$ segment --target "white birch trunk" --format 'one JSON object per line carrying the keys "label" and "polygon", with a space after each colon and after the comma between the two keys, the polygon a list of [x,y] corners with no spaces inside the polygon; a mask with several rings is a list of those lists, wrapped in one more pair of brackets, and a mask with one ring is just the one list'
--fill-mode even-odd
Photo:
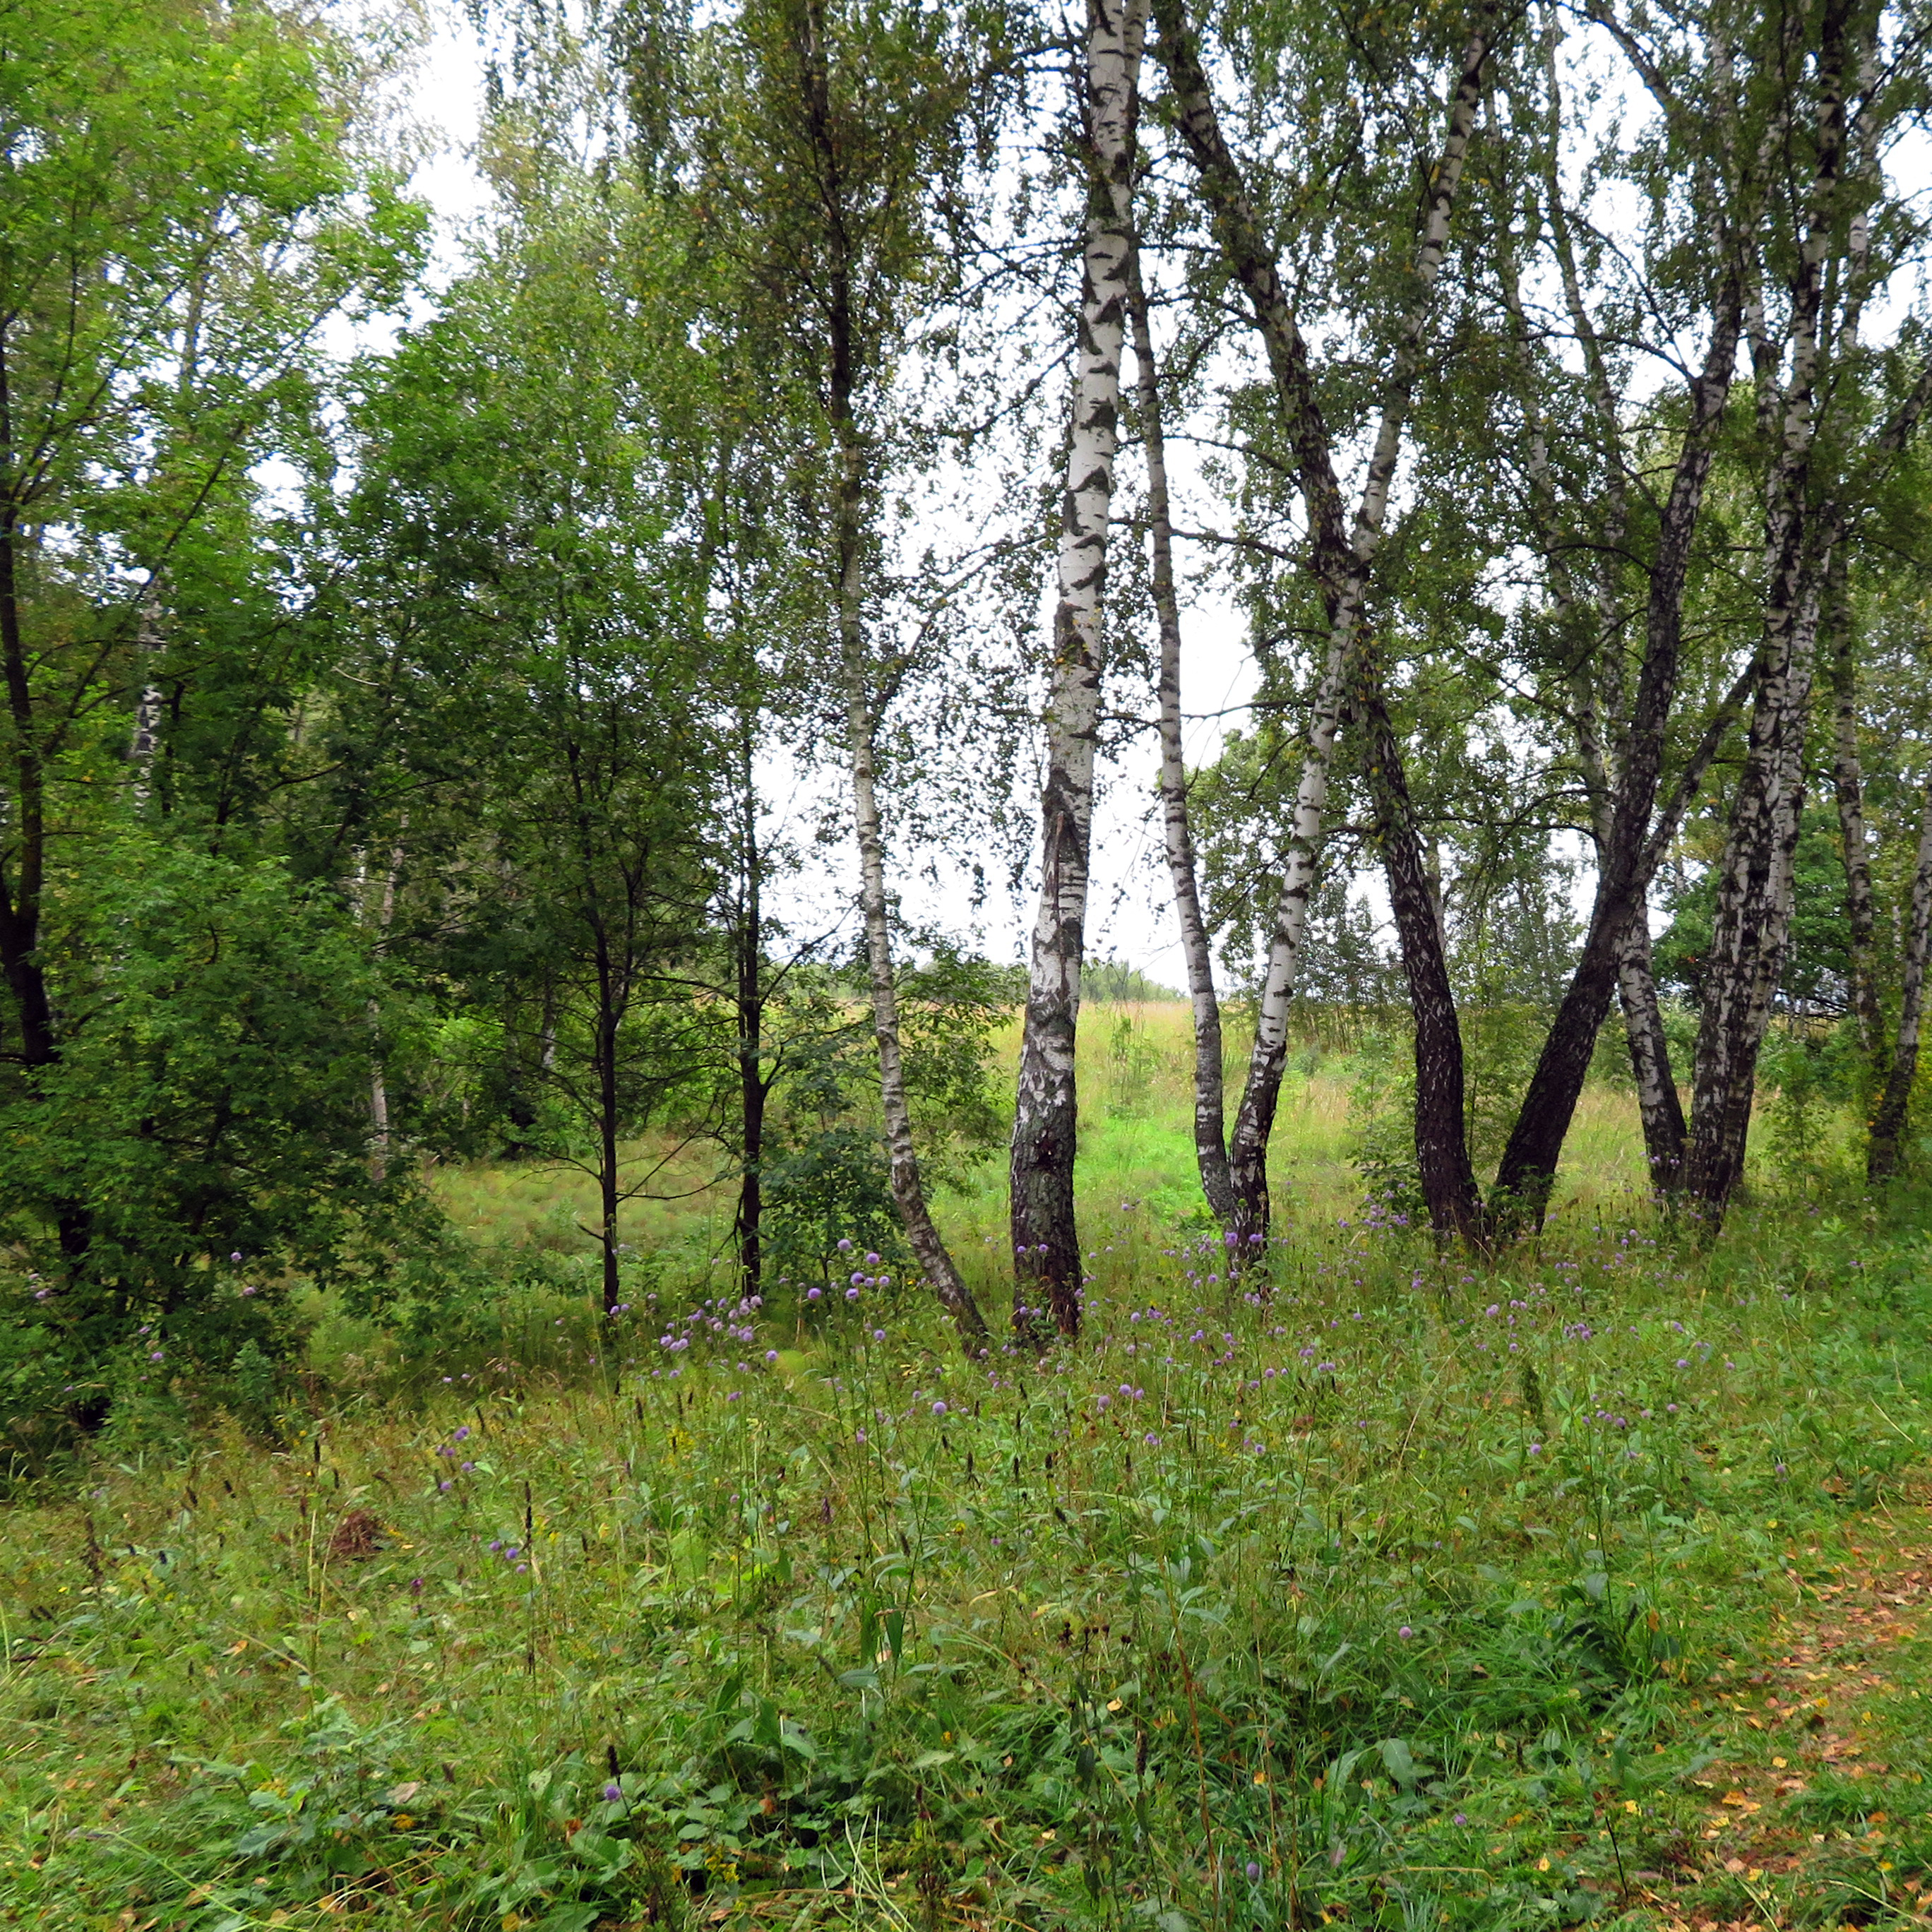
{"label": "white birch trunk", "polygon": [[129,758],[133,774],[131,799],[136,815],[144,814],[152,794],[154,764],[158,754],[165,694],[152,675],[163,646],[158,571],[150,574],[139,602],[135,643],[143,683],[136,703],[130,737]]}
{"label": "white birch trunk", "polygon": [[1058,562],[1052,666],[1046,713],[1040,894],[1034,929],[1011,1154],[1011,1225],[1016,1272],[1015,1326],[1030,1336],[1046,1312],[1064,1336],[1078,1333],[1083,1271],[1072,1197],[1078,1114],[1075,1060],[1088,880],[1094,766],[1104,658],[1102,619],[1132,248],[1132,162],[1147,0],[1089,0],[1082,77],[1089,182],[1071,434]]}

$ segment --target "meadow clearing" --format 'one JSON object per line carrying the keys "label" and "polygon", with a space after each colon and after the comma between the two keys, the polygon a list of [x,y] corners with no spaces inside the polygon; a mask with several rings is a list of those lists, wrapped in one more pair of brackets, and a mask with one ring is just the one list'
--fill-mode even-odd
{"label": "meadow clearing", "polygon": [[[1701,1247],[1645,1200],[1632,1105],[1609,1084],[1591,1089],[1545,1236],[1478,1264],[1362,1200],[1360,1055],[1311,1046],[1298,1061],[1276,1139],[1279,1220],[1264,1264],[1237,1272],[1192,1210],[1184,1008],[1098,1010],[1086,1029],[1084,1229],[1094,1276],[1079,1345],[968,1363],[928,1306],[864,1252],[831,1292],[743,1302],[717,1267],[722,1203],[638,1209],[639,1301],[610,1325],[584,1299],[512,1282],[491,1346],[464,1341],[404,1370],[346,1316],[318,1309],[308,1408],[179,1434],[119,1420],[85,1470],[16,1486],[0,1519],[5,1755],[0,1784],[0,1920],[48,1928],[454,1927],[544,1932],[634,1927],[1517,1928],[1911,1925],[1931,1906],[1932,1487],[1927,1480],[1932,1261],[1911,1196],[1872,1202],[1839,1174],[1830,1132],[1760,1163],[1721,1240]],[[576,1204],[557,1174],[482,1163],[439,1178],[457,1221],[506,1248],[568,1246]],[[1004,1209],[998,1162],[940,1207],[996,1321]]]}

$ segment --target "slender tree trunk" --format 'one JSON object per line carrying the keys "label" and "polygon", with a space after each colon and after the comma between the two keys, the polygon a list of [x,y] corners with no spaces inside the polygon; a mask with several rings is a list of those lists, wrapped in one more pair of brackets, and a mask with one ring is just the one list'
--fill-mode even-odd
{"label": "slender tree trunk", "polygon": [[[1286,1061],[1287,1018],[1316,872],[1332,757],[1355,645],[1468,146],[1498,20],[1494,7],[1482,6],[1464,50],[1444,140],[1423,212],[1413,269],[1416,289],[1384,386],[1381,418],[1353,527],[1346,536],[1332,446],[1315,393],[1306,350],[1240,170],[1226,141],[1183,0],[1154,0],[1158,56],[1170,80],[1178,118],[1225,259],[1247,296],[1297,455],[1310,532],[1312,562],[1330,625],[1328,646],[1315,695],[1247,1079],[1230,1145],[1231,1176],[1244,1232],[1264,1232],[1270,1211],[1265,1161]],[[1416,841],[1398,747],[1384,716],[1378,755],[1389,778],[1384,854],[1405,874]],[[1414,925],[1430,1041],[1437,1042],[1442,1016],[1435,1010],[1441,927],[1432,914],[1428,929]],[[1460,1029],[1453,1053],[1431,1048],[1430,1105],[1436,1105],[1439,1082],[1454,1078],[1460,1122]],[[1455,1226],[1472,1225],[1454,1182],[1445,1178],[1441,1198]],[[1382,716],[1379,695],[1369,692],[1364,718]],[[1431,1151],[1431,1172],[1454,1160]]]}
{"label": "slender tree trunk", "polygon": [[[861,898],[892,1192],[910,1244],[929,1285],[952,1319],[968,1356],[980,1352],[987,1339],[987,1326],[976,1300],[960,1274],[929,1212],[917,1160],[904,1078],[898,1004],[892,968],[880,822],[876,795],[873,722],[856,664],[848,672],[848,722],[856,832],[861,862]],[[850,605],[854,624],[858,618],[856,596]]]}
{"label": "slender tree trunk", "polygon": [[1492,1197],[1504,1228],[1541,1224],[1561,1152],[1612,996],[1620,982],[1634,919],[1664,844],[1652,823],[1681,658],[1683,594],[1707,478],[1732,383],[1741,328],[1742,291],[1734,274],[1720,296],[1704,368],[1690,385],[1690,412],[1661,514],[1646,603],[1644,654],[1616,783],[1614,811],[1600,856],[1598,886],[1584,945],[1522,1100],[1497,1172]]}
{"label": "slender tree trunk", "polygon": [[1823,619],[1833,694],[1833,780],[1846,883],[1845,904],[1850,1003],[1865,1065],[1868,1094],[1875,1097],[1886,1085],[1888,1046],[1875,970],[1874,898],[1864,808],[1862,762],[1858,744],[1857,673],[1843,548],[1834,551],[1826,586]]}
{"label": "slender tree trunk", "polygon": [[904,1084],[899,1016],[893,970],[882,825],[876,790],[877,728],[871,662],[864,627],[867,446],[854,410],[860,346],[846,209],[845,152],[834,134],[823,9],[808,5],[802,53],[809,136],[820,174],[817,185],[824,211],[822,316],[826,336],[826,412],[836,450],[832,490],[834,604],[860,873],[860,902],[880,1078],[881,1106],[892,1194],[910,1245],[936,1297],[951,1316],[968,1354],[978,1353],[987,1333],[984,1319],[931,1216],[917,1161]]}
{"label": "slender tree trunk", "polygon": [[739,782],[744,804],[741,831],[744,890],[737,938],[735,988],[740,1094],[741,1174],[734,1228],[742,1293],[747,1297],[760,1293],[762,1271],[762,1159],[768,1084],[764,1073],[762,1042],[762,854],[759,850],[750,720],[741,721]]}
{"label": "slender tree trunk", "polygon": [[1231,1178],[1225,1128],[1222,1022],[1208,934],[1201,904],[1197,861],[1190,823],[1184,752],[1180,616],[1172,557],[1172,535],[1158,375],[1136,244],[1130,265],[1130,314],[1137,370],[1136,386],[1147,464],[1153,591],[1160,634],[1159,712],[1163,832],[1192,1010],[1195,1044],[1194,1126],[1197,1164],[1204,1195],[1223,1233],[1240,1239],[1246,1234]]}
{"label": "slender tree trunk", "polygon": [[1929,935],[1932,935],[1932,785],[1928,785],[1922,810],[1911,898],[1910,926],[1904,949],[1899,1019],[1885,1083],[1873,1117],[1868,1151],[1868,1180],[1876,1185],[1895,1175],[1916,1072]]}
{"label": "slender tree trunk", "polygon": [[1640,897],[1618,969],[1618,987],[1652,1189],[1662,1198],[1674,1196],[1681,1182],[1685,1135],[1684,1116],[1672,1070],[1652,962],[1647,900]]}
{"label": "slender tree trunk", "polygon": [[622,1299],[619,1262],[619,1211],[621,1198],[620,1132],[619,1035],[627,1000],[603,933],[599,930],[596,946],[598,1003],[593,1049],[598,1090],[597,1130],[602,1301],[607,1318],[614,1313]]}
{"label": "slender tree trunk", "polygon": [[142,672],[142,688],[136,703],[130,736],[129,758],[133,774],[131,800],[136,815],[144,812],[152,792],[154,765],[158,748],[166,694],[154,680],[153,668],[158,662],[163,644],[159,591],[159,573],[152,573],[139,602],[136,622],[136,652]]}
{"label": "slender tree trunk", "polygon": [[1132,245],[1132,174],[1146,0],[1088,0],[1081,99],[1089,176],[1071,434],[1061,518],[1052,668],[1046,712],[1040,895],[1034,934],[1010,1160],[1010,1217],[1016,1274],[1015,1326],[1025,1334],[1037,1334],[1031,1298],[1044,1294],[1053,1323],[1065,1336],[1079,1331],[1083,1270],[1073,1199],[1077,1140],[1076,1039],[1088,884],[1094,776],[1104,654],[1102,620]]}

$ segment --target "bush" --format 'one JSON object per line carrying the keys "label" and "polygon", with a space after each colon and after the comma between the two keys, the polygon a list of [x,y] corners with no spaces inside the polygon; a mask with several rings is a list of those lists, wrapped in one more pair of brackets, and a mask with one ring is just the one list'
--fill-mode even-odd
{"label": "bush", "polygon": [[0,1319],[0,1382],[8,1402],[4,1424],[16,1448],[36,1460],[71,1430],[98,1426],[118,1400],[190,1382],[214,1388],[238,1376],[237,1398],[259,1413],[270,1402],[264,1382],[299,1348],[302,1330],[290,1297],[298,1276],[342,1282],[380,1298],[394,1241],[426,1226],[429,1211],[407,1162],[371,1162],[370,1057],[386,990],[355,926],[328,893],[298,887],[279,865],[150,848],[127,851],[124,868],[92,880],[70,910],[75,956],[92,962],[86,1004],[70,1013],[60,1060],[0,1098],[0,1232],[26,1265]]}

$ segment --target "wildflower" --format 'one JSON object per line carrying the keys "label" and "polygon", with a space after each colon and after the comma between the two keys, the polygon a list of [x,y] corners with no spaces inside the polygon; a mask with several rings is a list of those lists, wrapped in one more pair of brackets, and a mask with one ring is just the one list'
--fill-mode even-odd
{"label": "wildflower", "polygon": [[466,1440],[472,1432],[467,1424],[459,1426],[454,1432],[453,1440],[459,1442]]}
{"label": "wildflower", "polygon": [[614,1802],[621,1801],[622,1796],[621,1787],[616,1781],[607,1782],[603,1789],[603,1796],[607,1802]]}
{"label": "wildflower", "polygon": [[855,1440],[857,1444],[863,1445],[868,1440],[866,1431],[862,1428],[856,1432]]}
{"label": "wildflower", "polygon": [[475,1463],[471,1461],[464,1461],[460,1466],[462,1472],[465,1473],[474,1472]]}
{"label": "wildflower", "polygon": [[837,1244],[838,1250],[842,1253],[850,1253],[853,1251],[854,1244],[849,1238],[842,1238]]}
{"label": "wildflower", "polygon": [[1411,1627],[1405,1624],[1399,1627],[1397,1634],[1400,1638],[1406,1640],[1412,1637],[1413,1633]]}
{"label": "wildflower", "polygon": [[778,1352],[775,1348],[766,1352],[764,1359],[768,1364],[776,1363],[778,1359]]}
{"label": "wildflower", "polygon": [[450,1480],[446,1479],[438,1483],[439,1492],[448,1492],[452,1489],[452,1484]]}
{"label": "wildflower", "polygon": [[931,1412],[934,1417],[943,1416],[947,1413],[947,1405],[942,1400],[933,1402],[931,1406]]}
{"label": "wildflower", "polygon": [[1466,1814],[1460,1811],[1454,1814],[1453,1822],[1459,1826],[1466,1825],[1467,1822]]}
{"label": "wildflower", "polygon": [[814,1286],[807,1290],[806,1298],[809,1302],[815,1302],[821,1298],[821,1292],[819,1288]]}
{"label": "wildflower", "polygon": [[231,1264],[238,1264],[244,1259],[242,1251],[232,1251],[230,1256]]}
{"label": "wildflower", "polygon": [[424,1587],[424,1580],[419,1576],[412,1580],[409,1587],[412,1594],[420,1594]]}
{"label": "wildflower", "polygon": [[[1246,1874],[1251,1882],[1258,1880],[1261,1874],[1261,1867],[1258,1862],[1250,1860],[1246,1865]],[[1231,1241],[1234,1237],[1230,1236]]]}
{"label": "wildflower", "polygon": [[856,1285],[848,1288],[845,1298],[849,1301],[856,1301],[860,1297],[860,1288]]}
{"label": "wildflower", "polygon": [[1532,1455],[1537,1455],[1541,1453],[1542,1444],[1533,1442],[1528,1445],[1528,1453]]}

